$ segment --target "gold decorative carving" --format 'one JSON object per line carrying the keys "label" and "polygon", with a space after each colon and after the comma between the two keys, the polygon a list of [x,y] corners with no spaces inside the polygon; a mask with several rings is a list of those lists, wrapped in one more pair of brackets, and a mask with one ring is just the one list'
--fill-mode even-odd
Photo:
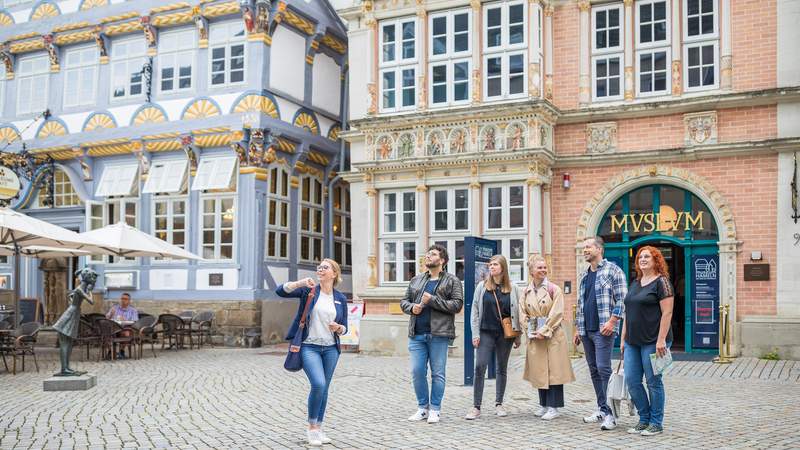
{"label": "gold decorative carving", "polygon": [[553,97],[553,76],[552,74],[548,74],[546,75],[545,76],[545,99],[552,101]]}
{"label": "gold decorative carving", "polygon": [[230,1],[232,2],[219,3],[206,6],[203,10],[203,16],[209,18],[217,17],[222,16],[234,14],[240,12],[240,7],[239,3],[235,1]]}
{"label": "gold decorative carving", "polygon": [[167,5],[154,8],[150,10],[150,14],[153,15],[165,12],[172,11],[185,8],[190,8],[191,5],[187,2],[178,2],[180,3],[175,3]]}
{"label": "gold decorative carving", "polygon": [[49,137],[58,136],[63,136],[68,134],[67,130],[61,122],[54,120],[50,120],[45,123],[38,131],[36,137],[38,139],[44,139]]}
{"label": "gold decorative carving", "polygon": [[138,12],[132,11],[130,12],[124,13],[114,16],[110,16],[100,19],[100,23],[103,24],[115,22],[141,16]]}
{"label": "gold decorative carving", "polygon": [[40,20],[45,18],[58,16],[60,14],[57,7],[53,4],[49,3],[41,3],[36,8],[31,15],[30,21]]}
{"label": "gold decorative carving", "polygon": [[377,109],[378,96],[376,83],[372,82],[367,84],[368,92],[369,103],[368,110],[368,114],[377,114]]}
{"label": "gold decorative carving", "polygon": [[208,99],[200,99],[193,102],[183,113],[182,120],[201,119],[210,117],[219,116],[221,112],[218,106]]}
{"label": "gold decorative carving", "polygon": [[152,123],[161,123],[166,122],[166,118],[162,110],[154,106],[150,106],[144,108],[136,114],[132,121],[133,125],[140,125]]}
{"label": "gold decorative carving", "polygon": [[12,16],[11,15],[4,12],[3,12],[1,13],[0,14],[0,27],[10,26],[14,24],[14,20]]}
{"label": "gold decorative carving", "polygon": [[377,257],[374,255],[368,255],[367,259],[370,275],[369,273],[368,286],[371,287],[377,287],[378,283],[377,272]]}
{"label": "gold decorative carving", "polygon": [[481,92],[481,72],[479,68],[474,68],[472,74],[472,101],[474,105],[480,102],[482,97]]}
{"label": "gold decorative carving", "polygon": [[591,6],[589,1],[587,0],[580,0],[578,3],[578,7],[581,12],[588,12]]}
{"label": "gold decorative carving", "polygon": [[681,60],[673,60],[671,66],[671,90],[673,96],[680,96],[682,92],[681,69]]}
{"label": "gold decorative carving", "polygon": [[624,85],[625,89],[624,94],[624,99],[627,101],[632,101],[634,98],[634,68],[630,66],[624,68]]}
{"label": "gold decorative carving", "polygon": [[528,78],[529,84],[528,88],[530,97],[540,97],[540,67],[539,63],[533,62],[529,64],[529,74]]}
{"label": "gold decorative carving", "polygon": [[293,124],[298,127],[302,128],[309,132],[313,134],[319,134],[319,129],[316,120],[309,114],[305,112],[301,112],[295,119]]}
{"label": "gold decorative carving", "polygon": [[345,54],[347,49],[345,42],[330,34],[325,34],[322,39],[322,44],[341,54]]}
{"label": "gold decorative carving", "polygon": [[260,112],[276,119],[280,119],[276,105],[269,97],[256,94],[249,94],[237,102],[237,103],[233,110],[234,113],[253,112]]}

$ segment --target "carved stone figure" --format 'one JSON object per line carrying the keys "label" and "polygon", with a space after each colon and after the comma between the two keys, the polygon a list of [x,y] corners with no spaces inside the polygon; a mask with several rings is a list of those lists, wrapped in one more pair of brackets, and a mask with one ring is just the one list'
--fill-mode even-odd
{"label": "carved stone figure", "polygon": [[252,165],[259,165],[263,157],[264,147],[264,133],[262,129],[252,129],[250,133],[250,141],[249,145],[248,154],[249,160]]}
{"label": "carved stone figure", "polygon": [[140,171],[140,175],[146,175],[149,173],[150,163],[149,158],[143,153],[145,152],[141,149],[134,152],[139,163]]}
{"label": "carved stone figure", "polygon": [[5,67],[6,74],[10,75],[14,73],[14,68],[13,59],[12,55],[9,50],[8,44],[3,43],[0,47],[0,57]]}
{"label": "carved stone figure", "polygon": [[191,135],[187,135],[182,137],[181,136],[181,141],[182,147],[186,155],[189,162],[190,170],[193,174],[197,169],[197,157],[194,151],[193,146],[193,139]]}
{"label": "carved stone figure", "polygon": [[381,159],[389,159],[391,155],[392,151],[391,144],[389,138],[384,136],[379,141],[379,150]]}
{"label": "carved stone figure", "polygon": [[434,132],[430,134],[427,151],[429,155],[438,155],[442,154],[442,142],[441,144],[439,133]]}
{"label": "carved stone figure", "polygon": [[257,2],[256,8],[258,13],[256,23],[256,31],[259,33],[263,33],[267,34],[269,27],[269,7],[266,3],[262,2]]}
{"label": "carved stone figure", "polygon": [[97,273],[88,266],[77,271],[74,275],[80,279],[80,284],[68,294],[69,305],[65,311],[52,328],[58,332],[58,338],[60,353],[60,358],[61,370],[53,376],[80,376],[87,372],[75,371],[70,368],[70,358],[74,342],[78,335],[80,323],[80,313],[81,305],[84,300],[93,305],[94,303],[91,298],[91,293],[94,287],[97,277]]}
{"label": "carved stone figure", "polygon": [[206,19],[202,16],[200,6],[195,6],[192,11],[193,11],[193,20],[197,29],[200,42],[201,41],[208,41],[208,24]]}
{"label": "carved stone figure", "polygon": [[255,32],[255,22],[253,13],[252,8],[248,5],[242,5],[242,15],[246,30],[248,34]]}
{"label": "carved stone figure", "polygon": [[453,135],[451,140],[450,147],[450,153],[463,153],[465,149],[466,141],[465,134],[463,130],[457,130]]}
{"label": "carved stone figure", "polygon": [[150,22],[150,16],[143,16],[140,20],[142,25],[147,44],[149,49],[155,49],[157,44],[156,39],[156,33],[155,29]]}
{"label": "carved stone figure", "polygon": [[102,27],[96,26],[93,33],[93,37],[97,46],[99,54],[101,58],[106,57],[107,59],[108,55],[106,44],[102,32]]}
{"label": "carved stone figure", "polygon": [[511,150],[517,150],[523,148],[523,135],[522,128],[518,125],[513,126],[513,131],[509,145]]}
{"label": "carved stone figure", "polygon": [[484,133],[484,146],[483,150],[487,151],[496,150],[496,136],[494,127],[488,127]]}
{"label": "carved stone figure", "polygon": [[53,34],[45,34],[43,38],[45,49],[48,53],[51,69],[58,69],[59,65],[58,52],[56,47],[54,44],[54,38]]}
{"label": "carved stone figure", "polygon": [[248,160],[247,153],[243,145],[239,142],[235,142],[231,144],[232,150],[236,153],[241,167],[245,167],[248,166]]}
{"label": "carved stone figure", "polygon": [[408,134],[403,134],[398,141],[398,157],[401,158],[412,157],[414,154],[414,140],[412,135]]}

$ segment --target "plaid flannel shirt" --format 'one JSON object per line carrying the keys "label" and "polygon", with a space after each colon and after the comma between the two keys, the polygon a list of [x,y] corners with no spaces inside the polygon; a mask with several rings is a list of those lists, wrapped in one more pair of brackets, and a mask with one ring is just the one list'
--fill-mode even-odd
{"label": "plaid flannel shirt", "polygon": [[[622,319],[624,312],[624,300],[627,294],[627,284],[625,274],[620,267],[604,258],[598,265],[595,280],[595,292],[600,328],[610,319],[611,315]],[[577,330],[580,335],[586,335],[584,312],[585,281],[590,267],[582,274],[579,284],[577,315]],[[619,333],[619,321],[615,327],[615,333]]]}

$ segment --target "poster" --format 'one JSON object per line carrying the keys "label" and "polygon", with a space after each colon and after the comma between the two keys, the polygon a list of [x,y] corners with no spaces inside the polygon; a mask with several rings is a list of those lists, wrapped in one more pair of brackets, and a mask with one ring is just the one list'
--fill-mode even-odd
{"label": "poster", "polygon": [[[476,284],[484,279],[488,272],[488,262],[493,255],[497,254],[498,246],[497,241],[468,236],[464,239],[465,267],[472,267],[474,270],[466,270],[464,282],[464,325],[463,340],[465,349],[473,349],[470,321],[473,296]],[[465,350],[464,363],[464,384],[468,386],[472,385],[474,373],[474,352]],[[491,379],[494,374],[490,366],[489,375]]]}
{"label": "poster", "polygon": [[692,317],[693,325],[692,348],[699,348],[712,349],[718,347],[719,331],[719,255],[692,255],[691,260],[690,273],[692,285]]}
{"label": "poster", "polygon": [[364,302],[354,303],[348,302],[348,329],[346,334],[340,336],[340,344],[342,345],[359,346],[360,328],[360,320],[364,311]]}

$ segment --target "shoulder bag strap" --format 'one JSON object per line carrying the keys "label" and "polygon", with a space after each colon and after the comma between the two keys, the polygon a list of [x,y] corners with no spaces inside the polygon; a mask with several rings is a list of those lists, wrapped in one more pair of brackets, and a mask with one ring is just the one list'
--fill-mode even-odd
{"label": "shoulder bag strap", "polygon": [[307,298],[304,310],[299,324],[299,328],[302,329],[305,327],[306,320],[309,308],[312,301],[315,293],[315,289],[311,289],[307,297]]}
{"label": "shoulder bag strap", "polygon": [[499,303],[499,301],[496,294],[495,289],[492,289],[492,293],[495,299],[498,312],[499,321],[500,319],[502,322],[502,316],[501,309]]}

